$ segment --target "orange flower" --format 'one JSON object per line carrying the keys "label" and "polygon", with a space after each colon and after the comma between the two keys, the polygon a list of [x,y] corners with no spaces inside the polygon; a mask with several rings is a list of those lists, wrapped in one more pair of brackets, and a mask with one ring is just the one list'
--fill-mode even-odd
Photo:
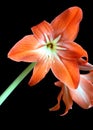
{"label": "orange flower", "polygon": [[60,109],[60,102],[62,99],[65,104],[66,108],[65,107],[65,112],[61,115],[63,115],[67,114],[70,109],[72,109],[73,101],[75,102],[81,107],[85,109],[91,108],[93,105],[93,71],[92,71],[87,74],[81,74],[80,77],[80,81],[77,89],[72,89],[67,87],[66,85],[59,81],[55,82],[55,85],[59,87],[61,87],[61,89],[60,93],[59,93],[57,98],[58,102],[54,107],[50,108],[50,111],[55,111],[59,109]]}
{"label": "orange flower", "polygon": [[36,62],[36,64],[33,70],[33,73],[31,78],[29,82],[30,87],[31,86],[36,84],[43,79],[50,69],[51,69],[56,78],[57,78],[67,86],[72,88],[76,88],[78,86],[79,78],[79,71],[78,62],[82,57],[86,57],[87,60],[88,58],[87,53],[81,46],[74,42],[73,42],[75,39],[79,30],[79,25],[82,19],[82,10],[78,7],[74,6],[76,7],[71,7],[66,10],[59,15],[50,23],[49,23],[46,21],[45,20],[39,24],[31,28],[33,33],[32,35],[28,35],[23,37],[20,41],[17,42],[9,52],[7,57],[18,62],[22,61],[27,62]]}

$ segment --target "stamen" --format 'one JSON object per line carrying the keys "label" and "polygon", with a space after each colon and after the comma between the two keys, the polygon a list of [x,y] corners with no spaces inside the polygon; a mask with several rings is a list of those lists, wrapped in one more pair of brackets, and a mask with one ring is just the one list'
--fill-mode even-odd
{"label": "stamen", "polygon": [[63,47],[58,47],[57,45],[56,49],[59,50],[64,50],[64,51],[68,49]]}
{"label": "stamen", "polygon": [[54,39],[53,42],[54,43],[56,43],[60,40],[61,36],[60,34],[59,36]]}
{"label": "stamen", "polygon": [[47,43],[49,43],[49,39],[48,36],[44,33],[45,38]]}

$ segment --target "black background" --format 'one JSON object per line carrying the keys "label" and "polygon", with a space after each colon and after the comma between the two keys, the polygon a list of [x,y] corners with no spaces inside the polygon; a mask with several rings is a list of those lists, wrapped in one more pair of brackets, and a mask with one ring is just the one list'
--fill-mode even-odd
{"label": "black background", "polygon": [[[59,14],[66,9],[72,6],[78,6],[82,8],[83,12],[83,19],[80,25],[80,30],[78,35],[75,41],[81,45],[85,49],[86,49],[89,55],[89,62],[93,64],[93,51],[92,47],[93,41],[93,15],[92,0],[88,0],[87,2],[80,0],[47,0],[39,1],[34,0],[32,1],[23,1],[25,2],[18,1],[20,2],[11,1],[10,3],[5,1],[1,2],[0,7],[0,95],[4,91],[13,80],[28,66],[28,63],[24,63],[22,62],[18,63],[11,60],[7,58],[7,54],[11,47],[19,40],[24,36],[32,33],[30,28],[44,20],[46,20],[50,22]],[[23,80],[0,107],[0,121],[2,125],[7,127],[7,129],[14,128],[25,127],[26,130],[31,129],[33,130],[38,128],[39,129],[54,129],[58,130],[60,129],[65,130],[69,128],[69,129],[76,130],[83,128],[84,130],[87,126],[89,130],[92,126],[92,122],[93,112],[93,108],[87,110],[81,109],[78,105],[74,103],[73,105],[73,109],[69,111],[69,113],[65,116],[59,116],[62,111],[63,113],[63,110],[64,106],[61,106],[61,110],[57,112],[49,112],[49,108],[56,104],[57,102],[56,98],[59,91],[59,89],[53,85],[53,82],[57,80],[56,79],[50,71],[42,81],[38,84],[33,87],[28,87],[28,82],[31,76],[31,73]]]}

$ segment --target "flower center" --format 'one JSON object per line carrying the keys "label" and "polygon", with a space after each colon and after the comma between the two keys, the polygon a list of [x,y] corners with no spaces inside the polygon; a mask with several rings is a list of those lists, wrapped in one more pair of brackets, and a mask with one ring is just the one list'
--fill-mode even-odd
{"label": "flower center", "polygon": [[57,48],[57,42],[60,40],[61,36],[62,35],[60,35],[54,39],[52,40],[49,39],[47,35],[45,35],[46,41],[46,47],[53,52],[54,51],[55,52]]}
{"label": "flower center", "polygon": [[47,48],[53,49],[54,47],[53,43],[48,43],[47,46]]}

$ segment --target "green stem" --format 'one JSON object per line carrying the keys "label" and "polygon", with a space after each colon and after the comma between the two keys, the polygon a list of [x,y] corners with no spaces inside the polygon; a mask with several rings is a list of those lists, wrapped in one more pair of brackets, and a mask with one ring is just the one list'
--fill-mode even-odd
{"label": "green stem", "polygon": [[2,105],[2,104],[12,92],[18,85],[27,75],[33,68],[35,65],[35,63],[31,63],[18,77],[11,83],[8,87],[0,96],[0,105]]}

